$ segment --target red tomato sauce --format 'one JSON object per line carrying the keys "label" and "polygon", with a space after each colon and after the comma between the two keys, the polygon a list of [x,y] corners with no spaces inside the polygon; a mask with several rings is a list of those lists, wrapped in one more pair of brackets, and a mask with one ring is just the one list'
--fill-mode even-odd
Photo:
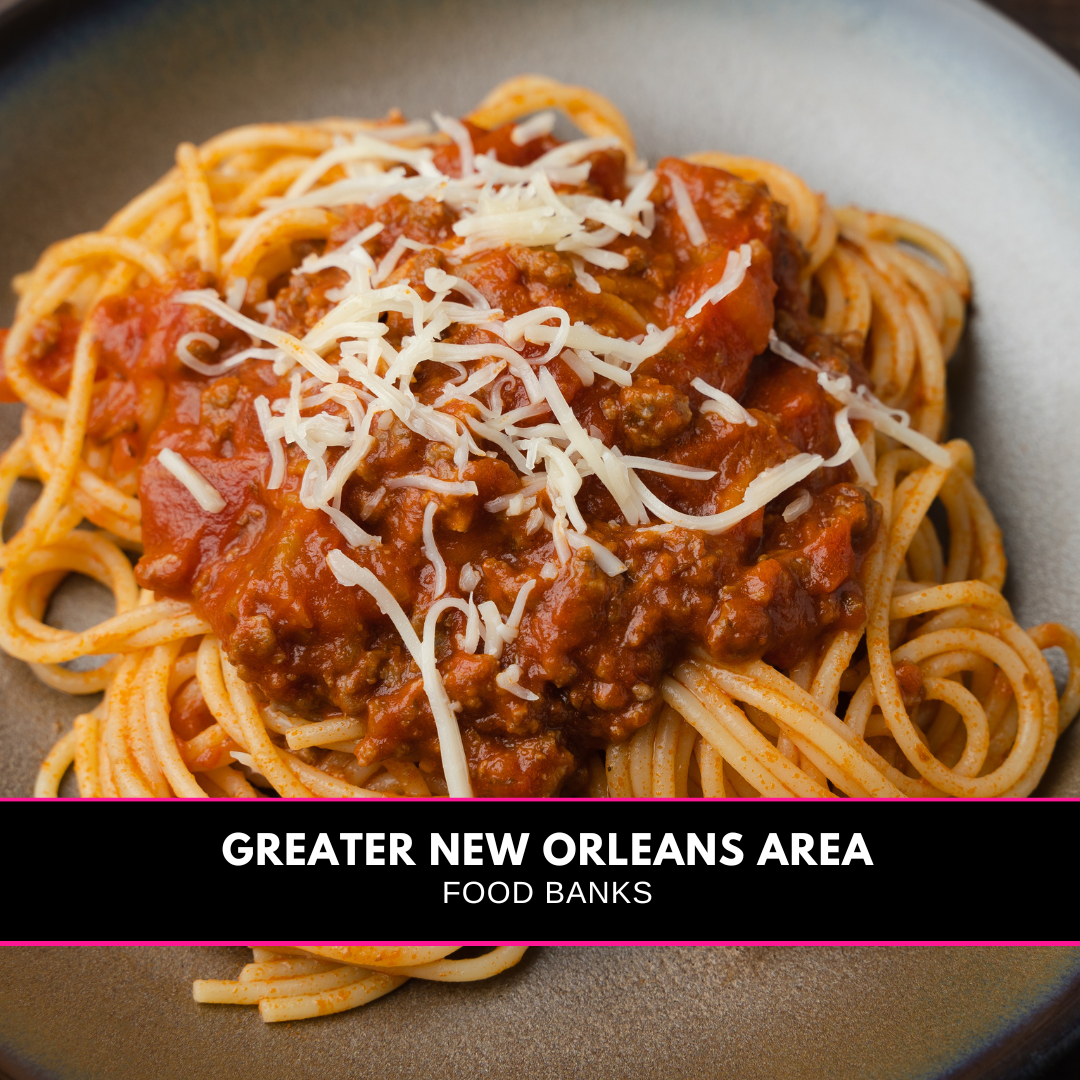
{"label": "red tomato sauce", "polygon": [[[188,600],[204,615],[258,698],[309,719],[346,714],[367,722],[355,755],[364,764],[395,757],[416,761],[429,773],[439,769],[439,742],[420,676],[392,625],[364,590],[340,585],[326,565],[327,552],[340,548],[376,574],[419,627],[430,600],[434,570],[421,547],[425,507],[435,500],[434,536],[448,569],[448,595],[462,595],[458,575],[467,562],[481,572],[475,601],[493,600],[505,618],[523,584],[534,581],[517,639],[506,645],[501,664],[521,666],[521,685],[539,696],[527,702],[495,686],[500,661],[458,649],[465,617],[453,610],[439,623],[438,664],[459,722],[477,795],[570,795],[584,791],[586,753],[629,737],[661,710],[660,681],[692,644],[728,661],[760,657],[782,668],[797,662],[828,630],[861,626],[865,611],[856,573],[877,529],[877,509],[845,467],[822,470],[803,484],[812,506],[790,524],[780,516],[793,491],[719,536],[678,528],[660,534],[625,525],[608,491],[588,477],[576,501],[591,530],[628,566],[626,574],[607,576],[587,551],[576,551],[554,580],[540,575],[545,564],[560,565],[547,529],[527,533],[527,515],[489,514],[483,503],[519,489],[518,473],[503,457],[472,459],[461,477],[476,482],[478,496],[448,496],[412,488],[386,488],[385,479],[423,470],[458,480],[449,447],[426,441],[396,420],[373,426],[376,444],[344,489],[342,509],[382,544],[353,551],[323,512],[304,508],[298,495],[306,458],[290,446],[284,486],[268,491],[269,455],[253,406],[256,396],[287,396],[288,384],[267,362],[249,361],[225,377],[206,378],[176,359],[177,340],[191,330],[207,331],[222,341],[209,363],[249,346],[248,338],[203,309],[170,302],[173,291],[210,283],[192,271],[168,288],[148,287],[105,301],[93,314],[101,351],[90,428],[91,446],[106,450],[114,478],[138,467],[145,551],[136,576],[159,595]],[[814,332],[799,280],[803,257],[766,191],[715,169],[666,158],[658,164],[654,233],[611,243],[630,261],[626,271],[591,270],[602,291],[584,291],[567,256],[551,250],[509,247],[454,261],[453,212],[443,205],[395,197],[377,208],[349,207],[327,243],[334,248],[376,220],[385,227],[366,247],[377,263],[400,235],[435,247],[409,254],[389,280],[406,280],[427,300],[424,270],[442,266],[472,284],[508,317],[550,304],[606,334],[630,339],[651,324],[680,329],[666,349],[639,367],[629,388],[598,377],[589,387],[559,358],[548,366],[584,428],[624,451],[717,470],[712,481],[639,474],[660,499],[686,514],[712,514],[733,507],[757,473],[803,451],[830,456],[838,447],[831,403],[812,375],[766,352],[771,327],[823,365],[867,381],[861,366],[838,343]],[[293,271],[267,284],[275,325],[300,335],[333,305],[325,294],[344,280],[340,270],[307,276]],[[43,382],[63,392],[78,324],[62,311],[44,330],[34,371]],[[226,499],[224,511],[208,515],[155,458],[164,446],[180,452]],[[690,320],[682,314],[723,272],[727,253],[745,242],[753,247],[753,261],[740,288]],[[505,130],[472,129],[476,150],[521,166],[555,145],[547,136],[516,148]],[[740,399],[758,425],[736,425],[699,409],[705,398],[690,385],[697,376]],[[623,154],[595,153],[587,192],[615,199],[627,195]],[[678,176],[694,199],[708,242],[694,248],[675,208],[670,179]],[[418,367],[413,392],[431,403],[455,372],[440,363]],[[462,343],[496,340],[484,330],[458,325],[443,340]],[[390,313],[388,340],[396,346],[412,324]],[[505,410],[529,403],[517,382],[503,391]],[[184,726],[194,732],[208,721],[186,706]],[[456,147],[442,151],[441,168],[456,169]],[[295,264],[312,246],[298,244]]]}

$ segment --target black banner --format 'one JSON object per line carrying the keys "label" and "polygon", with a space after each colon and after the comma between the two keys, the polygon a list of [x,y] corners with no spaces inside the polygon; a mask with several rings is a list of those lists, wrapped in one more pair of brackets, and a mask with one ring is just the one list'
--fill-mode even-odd
{"label": "black banner", "polygon": [[1080,802],[988,802],[699,800],[691,801],[267,801],[250,802],[41,802],[7,805],[8,935],[22,942],[58,940],[56,916],[42,900],[41,874],[77,893],[77,923],[64,931],[64,941],[322,943],[301,927],[335,927],[327,943],[518,942],[1015,941],[1034,926],[1040,942],[1080,941],[1072,908],[1046,899],[1070,895],[1073,868],[1062,843],[1080,821]]}

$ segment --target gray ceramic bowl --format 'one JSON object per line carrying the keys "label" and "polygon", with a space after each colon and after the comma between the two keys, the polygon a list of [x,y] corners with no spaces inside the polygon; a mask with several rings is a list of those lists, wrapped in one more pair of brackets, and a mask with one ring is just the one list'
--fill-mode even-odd
{"label": "gray ceramic bowl", "polygon": [[751,1080],[850,1080],[856,1078],[983,1080],[1021,1080],[1044,1063],[1074,1019],[1080,980],[1080,950],[1036,948],[609,948],[534,949],[517,969],[485,983],[450,986],[413,982],[359,1011],[311,1021],[264,1026],[253,1008],[194,1005],[189,988],[193,977],[234,977],[247,950],[212,948],[0,949],[0,1066],[15,1080],[333,1080],[343,1078],[633,1080],[640,1078]]}
{"label": "gray ceramic bowl", "polygon": [[[247,121],[339,114],[376,115],[395,104],[412,114],[465,112],[493,83],[529,69],[595,86],[624,108],[648,157],[713,147],[771,158],[794,168],[833,199],[908,215],[948,234],[972,262],[976,299],[969,338],[951,376],[956,432],[975,443],[982,485],[1004,530],[1011,564],[1009,594],[1022,621],[1080,621],[1080,508],[1073,476],[1080,449],[1077,285],[1080,280],[1080,77],[1021,32],[970,0],[602,0],[532,4],[504,0],[126,0],[44,10],[64,16],[0,56],[0,279],[27,268],[48,242],[99,224],[169,166],[174,146]],[[195,1007],[185,985],[195,974],[227,975],[238,961],[230,950],[96,952],[0,952],[0,1039],[14,1070],[55,1077],[433,1075],[540,1076],[903,1077],[1016,1074],[1032,1045],[1052,1045],[1071,1019],[1080,959],[1073,950],[542,950],[516,971],[486,986],[412,986],[357,1014],[266,1030],[249,1011]],[[0,794],[28,794],[37,763],[77,706],[39,686],[22,667],[0,658]],[[1041,793],[1080,795],[1080,740],[1071,735],[1060,749]],[[61,618],[86,621],[98,598],[90,590],[68,596]],[[18,418],[11,407],[0,418],[0,442],[10,438]]]}
{"label": "gray ceramic bowl", "polygon": [[[975,300],[970,335],[952,370],[953,428],[976,446],[980,482],[1005,533],[1010,572],[1007,592],[1022,622],[1080,619],[1080,500],[1069,497],[1080,452],[1077,282],[1080,278],[1080,76],[1023,32],[970,0],[675,0],[660,5],[643,0],[547,0],[542,6],[507,0],[312,0],[116,0],[87,5],[3,57],[0,42],[0,281],[30,266],[48,242],[96,226],[169,167],[175,146],[247,121],[338,115],[380,115],[393,104],[414,115],[466,112],[498,80],[529,69],[594,86],[624,108],[648,157],[717,147],[776,160],[793,168],[833,200],[905,214],[941,230],[963,250],[974,270]],[[23,667],[0,656],[0,794],[27,794],[42,754],[78,709],[76,701],[43,689]],[[1080,794],[1080,737],[1060,747],[1041,794]],[[62,614],[85,623],[103,602],[89,588],[70,597]],[[0,444],[16,431],[17,407],[0,407]]]}

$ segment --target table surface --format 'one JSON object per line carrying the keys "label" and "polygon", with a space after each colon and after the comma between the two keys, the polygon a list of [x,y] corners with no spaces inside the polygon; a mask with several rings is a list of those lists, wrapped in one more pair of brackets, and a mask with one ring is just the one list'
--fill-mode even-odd
{"label": "table surface", "polygon": [[[1080,0],[984,0],[989,4],[1013,20],[1053,49],[1075,67],[1080,68]],[[1043,1075],[1039,1080],[1074,1080],[1080,1076],[1080,1044],[1075,1049]],[[0,0],[0,21],[5,12],[18,5],[19,0]]]}
{"label": "table surface", "polygon": [[[984,0],[989,4],[1012,19],[1061,55],[1075,67],[1080,68],[1080,0]],[[1080,1075],[1080,1044],[1042,1076],[1038,1080],[1076,1080]]]}
{"label": "table surface", "polygon": [[[1075,67],[1080,68],[1080,0],[985,0],[992,6],[1018,23],[1061,55]],[[1042,1076],[1039,1080],[1076,1080],[1080,1075],[1080,1045]]]}
{"label": "table surface", "polygon": [[1054,49],[1074,65],[1080,68],[1080,0],[986,0],[994,7],[1014,20]]}

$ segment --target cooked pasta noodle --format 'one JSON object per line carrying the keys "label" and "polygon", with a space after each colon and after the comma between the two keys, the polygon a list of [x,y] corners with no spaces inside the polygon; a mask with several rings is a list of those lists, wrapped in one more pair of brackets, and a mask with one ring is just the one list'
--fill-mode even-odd
{"label": "cooked pasta noodle", "polygon": [[236,980],[197,980],[192,988],[195,1002],[220,1004],[257,1005],[262,1019],[267,1022],[298,1020],[341,1012],[369,1003],[399,987],[411,978],[447,982],[468,982],[490,978],[518,964],[527,948],[523,946],[499,946],[484,954],[469,958],[452,957],[459,946],[321,946],[289,947],[253,947],[253,962],[244,966]]}
{"label": "cooked pasta noodle", "polygon": [[[45,759],[34,794],[53,796],[71,765],[83,797],[380,797],[573,791],[611,797],[994,797],[1032,794],[1080,701],[1080,639],[1062,624],[1019,627],[1001,593],[1006,571],[1001,534],[977,485],[971,446],[946,436],[946,365],[961,336],[971,284],[962,257],[930,229],[886,214],[832,207],[795,175],[772,163],[708,151],[646,173],[625,118],[597,93],[526,75],[497,87],[463,124],[441,118],[434,136],[401,119],[251,125],[177,151],[176,167],[97,231],[53,245],[16,284],[20,303],[3,349],[5,382],[25,405],[21,433],[0,459],[0,502],[22,476],[40,481],[41,493],[1,556],[0,645],[55,689],[105,698],[78,718]],[[879,518],[834,595],[858,588],[862,606],[809,625],[801,647],[717,648],[689,632],[655,682],[594,671],[586,697],[576,696],[575,672],[546,672],[522,659],[546,590],[583,565],[596,581],[640,576],[627,531],[606,533],[598,518],[619,511],[643,551],[740,535],[752,520],[794,530],[822,518],[824,451],[770,462],[689,515],[664,503],[653,480],[704,484],[718,464],[642,456],[632,443],[608,444],[574,414],[567,386],[593,387],[640,389],[638,364],[658,365],[676,330],[734,305],[787,250],[744,240],[715,256],[696,306],[683,299],[667,330],[652,324],[627,277],[660,219],[671,250],[692,267],[717,226],[699,192],[710,184],[781,222],[779,235],[793,237],[792,301],[807,311],[801,330],[788,314],[767,324],[777,379],[803,378],[828,409],[831,474],[855,504],[868,494]],[[228,441],[213,472],[153,439],[179,379],[202,392],[203,428],[232,407],[237,373],[272,368],[285,396],[250,412],[259,465],[341,541],[328,563],[338,584],[384,626],[365,685],[416,686],[430,735],[373,749],[374,715],[357,689],[328,689],[315,708],[271,694],[273,660],[258,661],[259,616],[228,643],[209,601],[169,590],[168,547],[147,545],[138,582],[130,558],[146,540],[148,469],[200,522],[237,497],[224,467],[243,469],[248,449]],[[237,984],[197,983],[199,1000],[258,1000],[265,1019],[293,1018],[371,1000],[409,978],[474,961],[435,961],[397,973],[261,952]],[[469,456],[502,466],[519,487],[487,491],[487,515],[546,552],[478,609],[472,595],[492,567],[456,559],[447,521],[476,492]],[[366,530],[371,507],[415,511],[423,597],[409,613],[363,561],[380,539]],[[465,255],[508,249],[538,298],[558,287],[606,313],[576,324],[561,306],[536,302],[516,318],[496,309],[468,276]],[[148,326],[170,304],[191,314],[168,369],[133,382],[115,374],[118,326]],[[456,627],[458,647],[521,727],[501,729],[498,766],[481,727],[466,727],[437,621]],[[44,620],[50,596],[69,573],[89,576],[113,593],[116,615],[82,632],[57,629]],[[364,489],[363,512],[342,512],[342,485],[396,430],[439,453]],[[665,406],[685,426],[683,399],[699,402],[698,430],[775,431],[775,420],[708,381]],[[523,166],[473,152],[480,129],[502,129],[544,109],[562,110],[590,139],[560,151],[546,122],[519,125],[499,145],[540,147]],[[390,218],[365,221],[404,192],[415,208],[455,206],[450,240],[374,239]],[[419,349],[420,361],[459,374],[425,397],[403,355]],[[617,157],[629,169],[621,198],[602,198],[597,173]],[[605,486],[603,516],[574,502],[582,482]],[[439,336],[454,324],[485,327],[489,346]],[[319,307],[295,333],[281,325],[285,303]],[[1044,652],[1063,650],[1069,673],[1059,698]],[[558,699],[574,718],[549,724],[538,711]],[[525,733],[546,770],[527,774]],[[318,274],[330,271],[339,293],[311,291]],[[367,209],[345,238],[341,224],[354,204]],[[559,722],[589,731],[568,749]],[[103,417],[113,407],[127,418],[113,430]],[[83,657],[101,658],[93,670],[67,666]],[[937,503],[948,523],[943,535],[930,511]],[[409,332],[390,346],[395,318]],[[653,235],[653,266],[667,256]],[[516,235],[513,214],[533,215]]]}

